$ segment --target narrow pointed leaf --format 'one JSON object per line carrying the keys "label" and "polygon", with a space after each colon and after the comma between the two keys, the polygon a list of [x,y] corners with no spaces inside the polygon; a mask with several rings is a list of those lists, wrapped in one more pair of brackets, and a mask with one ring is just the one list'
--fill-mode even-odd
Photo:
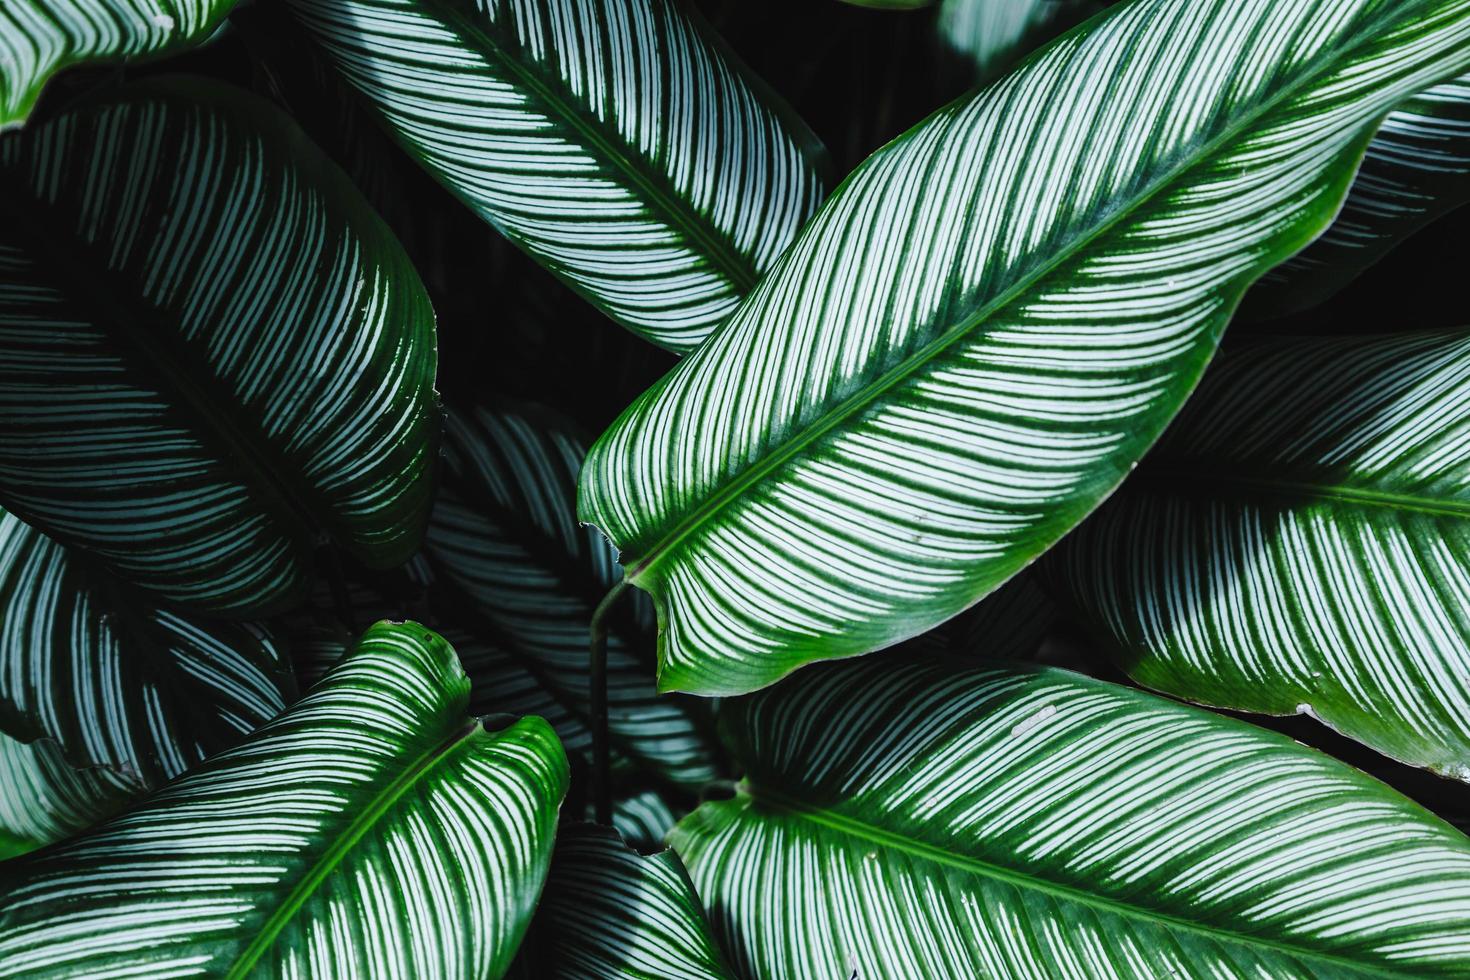
{"label": "narrow pointed leaf", "polygon": [[967,669],[923,659],[896,667],[877,659],[814,670],[722,710],[722,726],[748,777],[736,799],[704,805],[672,833],[726,952],[743,975],[790,978],[877,977],[1133,978],[1415,978],[1463,976],[1470,967],[1470,839],[1370,778],[1282,736],[1153,696],[1054,669]]}
{"label": "narrow pointed leaf", "polygon": [[1164,440],[1115,499],[1065,543],[1047,567],[1116,651],[1123,669],[1146,686],[1207,704],[1279,715],[1305,713],[1401,761],[1470,780],[1470,479],[1470,340],[1462,335],[1415,335],[1397,338],[1284,340],[1252,345],[1221,359]]}
{"label": "narrow pointed leaf", "polygon": [[63,544],[86,549],[126,580],[197,608],[240,616],[270,614],[298,600],[308,587],[313,551],[324,538],[370,566],[391,566],[412,555],[427,517],[436,424],[434,324],[425,293],[401,249],[340,173],[277,111],[251,96],[197,78],[136,85],[0,144],[0,441],[0,503]]}
{"label": "narrow pointed leaf", "polygon": [[74,65],[128,62],[170,54],[207,40],[235,4],[236,0],[8,0],[0,6],[0,131],[24,123],[47,81],[56,73]]}
{"label": "narrow pointed leaf", "polygon": [[270,632],[258,625],[211,620],[182,613],[149,600],[76,551],[58,545],[11,515],[0,511],[0,732],[26,742],[44,738],[53,741],[73,766],[106,768],[137,787],[157,786],[275,717],[296,695],[290,667]]}
{"label": "narrow pointed leaf", "polygon": [[[589,650],[591,613],[620,577],[614,554],[602,536],[577,524],[576,479],[586,449],[558,423],[545,415],[480,410],[446,416],[444,484],[432,515],[425,549],[436,574],[446,582],[433,591],[445,620],[475,636],[461,648],[470,675],[493,703],[481,704],[482,711],[545,713],[570,752],[589,752]],[[710,725],[701,704],[657,695],[654,678],[654,638],[647,606],[631,603],[613,616],[608,642],[609,722],[615,751],[631,764],[676,783],[697,787],[715,775]]]}
{"label": "narrow pointed leaf", "polygon": [[0,861],[33,850],[75,834],[107,816],[147,790],[145,786],[109,770],[97,768],[77,769],[67,763],[56,744],[47,739],[27,744],[0,733]]}
{"label": "narrow pointed leaf", "polygon": [[631,977],[664,980],[725,980],[732,977],[711,937],[708,922],[681,863],[671,850],[646,858],[631,850],[614,831],[588,823],[562,827],[543,901],[535,921],[539,957],[535,959],[537,975],[558,980],[624,980]]}
{"label": "narrow pointed leaf", "polygon": [[609,0],[593,5],[564,0],[533,4],[494,0],[478,6],[423,0],[289,0],[302,22],[327,49],[349,81],[371,101],[399,142],[464,202],[622,325],[675,352],[693,349],[772,265],[825,194],[813,160],[816,140],[759,82],[749,79],[704,29],[668,0]]}
{"label": "narrow pointed leaf", "polygon": [[373,976],[498,977],[506,971],[539,895],[549,863],[557,810],[568,783],[567,761],[548,726],[532,717],[493,733],[465,715],[470,686],[447,643],[419,626],[380,624],[366,634],[357,651],[296,706],[239,747],[216,757],[136,808],[67,843],[0,866],[0,976],[25,978],[93,976]]}
{"label": "narrow pointed leaf", "polygon": [[865,161],[815,217],[773,272],[706,344],[637,401],[592,448],[581,478],[580,514],[617,544],[630,581],[652,593],[659,613],[661,687],[721,695],[759,688],[809,661],[862,654],[919,634],[976,602],[1058,540],[1116,487],[1195,385],[1245,287],[1320,232],[1336,211],[1373,127],[1395,103],[1470,64],[1470,0],[1301,0],[1245,5],[1225,0],[1135,0],[1074,29],[998,84],[942,110]]}
{"label": "narrow pointed leaf", "polygon": [[1443,215],[1470,202],[1470,74],[1432,87],[1405,103],[1388,116],[1367,151],[1358,176],[1338,218],[1316,243],[1266,277],[1250,297],[1251,308],[1259,313],[1286,314],[1303,310],[1325,301],[1382,258],[1402,241]]}

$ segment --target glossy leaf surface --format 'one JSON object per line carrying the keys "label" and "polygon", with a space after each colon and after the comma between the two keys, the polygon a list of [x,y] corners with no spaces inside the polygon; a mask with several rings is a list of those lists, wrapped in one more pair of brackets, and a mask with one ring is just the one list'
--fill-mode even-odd
{"label": "glossy leaf surface", "polygon": [[367,633],[355,652],[296,706],[237,748],[214,758],[136,808],[63,845],[0,866],[0,976],[32,978],[90,975],[375,976],[495,977],[504,974],[535,906],[549,864],[557,812],[569,780],[566,759],[549,726],[532,717],[491,733],[465,714],[470,686],[448,644],[419,626],[380,624]]}
{"label": "glossy leaf surface", "polygon": [[660,686],[712,695],[754,690],[813,660],[859,655],[915,636],[972,605],[1058,540],[1115,488],[1191,391],[1246,286],[1323,230],[1337,209],[1372,130],[1397,102],[1470,64],[1470,1],[1290,0],[1268,4],[1141,0],[1112,8],[1051,45],[1001,82],[941,111],[868,159],[818,213],[775,269],[706,344],[632,405],[591,450],[581,479],[580,514],[617,544],[630,581],[653,594],[660,620]]}
{"label": "glossy leaf surface", "polygon": [[23,124],[50,76],[72,65],[116,63],[166,55],[207,40],[237,0],[7,0],[0,8],[0,131]]}
{"label": "glossy leaf surface", "polygon": [[815,138],[759,83],[748,78],[706,31],[670,0],[556,0],[533,4],[499,0],[473,5],[431,0],[289,0],[300,20],[327,49],[346,78],[370,100],[400,144],[464,202],[609,315],[643,337],[677,352],[694,349],[771,266],[824,196]]}
{"label": "glossy leaf surface", "polygon": [[1388,338],[1281,340],[1252,344],[1221,359],[1163,441],[1114,500],[1066,541],[1046,563],[1135,680],[1150,687],[1206,704],[1279,715],[1305,713],[1397,759],[1470,780],[1470,422],[1470,339],[1456,333]]}
{"label": "glossy leaf surface", "polygon": [[347,182],[283,115],[251,96],[199,78],[137,84],[0,144],[0,431],[0,503],[59,542],[89,551],[126,581],[199,609],[236,616],[265,615],[301,599],[309,584],[314,549],[327,540],[369,566],[391,566],[411,556],[427,518],[437,416],[433,317],[423,288],[397,243]]}
{"label": "glossy leaf surface", "polygon": [[748,776],[736,799],[704,805],[672,833],[723,946],[742,975],[799,978],[861,977],[1171,978],[1417,978],[1463,976],[1470,967],[1470,839],[1372,779],[1282,736],[1150,695],[1052,669],[978,669],[920,660],[899,669],[876,659],[807,671],[778,688],[726,704],[721,723]]}

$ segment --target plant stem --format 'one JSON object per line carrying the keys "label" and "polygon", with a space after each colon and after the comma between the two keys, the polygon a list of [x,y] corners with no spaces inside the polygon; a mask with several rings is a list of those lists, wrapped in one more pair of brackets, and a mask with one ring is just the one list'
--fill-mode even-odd
{"label": "plant stem", "polygon": [[626,577],[612,588],[595,609],[591,619],[589,687],[590,691],[589,725],[591,729],[593,751],[592,770],[592,795],[596,822],[609,827],[612,822],[610,756],[608,716],[607,655],[607,616],[629,585]]}

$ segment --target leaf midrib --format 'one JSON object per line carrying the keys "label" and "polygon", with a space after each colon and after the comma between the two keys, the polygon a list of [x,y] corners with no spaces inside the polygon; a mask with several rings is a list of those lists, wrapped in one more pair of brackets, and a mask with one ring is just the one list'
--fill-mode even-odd
{"label": "leaf midrib", "polygon": [[244,980],[276,942],[281,932],[300,910],[314,891],[337,867],[354,847],[401,798],[439,763],[452,755],[459,746],[482,731],[480,720],[473,719],[415,759],[413,763],[377,794],[365,809],[361,810],[278,906],[234,962],[224,980]]}
{"label": "leaf midrib", "polygon": [[[644,556],[627,567],[627,579],[635,581],[713,515],[845,421],[859,413],[986,320],[1009,305],[1125,220],[1183,175],[1231,143],[1260,118],[1269,114],[1358,50],[1378,41],[1378,19],[1353,32],[1343,46],[1319,57],[1316,64],[1253,111],[1242,116],[1213,139],[1202,143],[1197,153],[1181,155],[1181,160],[1124,206],[1110,211],[1107,217],[1078,236],[989,302],[823,414],[802,432],[715,492],[651,547]],[[1404,8],[1386,9],[1380,21],[1389,21],[1403,14]],[[1042,50],[1066,41],[1067,34]],[[912,129],[898,140],[907,140]],[[1415,3],[1412,9],[1416,10],[1424,4]]]}
{"label": "leaf midrib", "polygon": [[1267,949],[1284,956],[1333,965],[1351,975],[1396,980],[1414,980],[1423,973],[1398,972],[1378,965],[1366,966],[1348,956],[1294,946],[1286,942],[1239,933],[1124,902],[1114,902],[1064,884],[1041,879],[979,859],[955,853],[837,813],[829,809],[813,806],[790,796],[752,784],[747,780],[743,788],[751,801],[857,839],[976,876],[996,880],[1023,890],[1043,893],[1055,899],[1079,904],[1116,916],[1151,921],[1168,930],[1187,931],[1205,936],[1214,942]]}
{"label": "leaf midrib", "polygon": [[1191,465],[1180,462],[1145,461],[1133,476],[1145,489],[1175,491],[1185,494],[1216,498],[1229,496],[1232,489],[1241,496],[1254,494],[1320,502],[1340,503],[1367,509],[1383,509],[1470,520],[1470,502],[1424,496],[1411,493],[1357,486],[1347,483],[1329,483],[1321,480],[1285,478],[1248,470],[1225,470],[1209,465]]}
{"label": "leaf midrib", "polygon": [[[662,171],[634,165],[642,158],[632,148],[608,138],[583,107],[547,83],[538,70],[525,64],[490,32],[471,20],[448,0],[420,0],[438,11],[440,17],[469,42],[478,42],[491,52],[496,63],[504,67],[552,111],[551,115],[564,121],[620,173],[624,174],[655,208],[660,211],[671,226],[680,229],[698,244],[711,265],[732,284],[738,294],[747,294],[759,280],[760,274],[748,257],[741,253],[724,232],[669,185]],[[705,40],[698,30],[690,25],[700,40]]]}

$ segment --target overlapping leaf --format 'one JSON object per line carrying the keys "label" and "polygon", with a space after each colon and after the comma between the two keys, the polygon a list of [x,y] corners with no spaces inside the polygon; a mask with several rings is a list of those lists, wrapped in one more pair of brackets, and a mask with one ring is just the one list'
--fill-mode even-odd
{"label": "overlapping leaf", "polygon": [[214,621],[187,615],[149,601],[77,552],[58,545],[9,514],[0,511],[0,732],[22,741],[51,739],[74,766],[106,768],[137,789],[157,786],[275,717],[296,694],[290,669],[270,632],[253,624]]}
{"label": "overlapping leaf", "polygon": [[470,686],[449,646],[420,626],[379,624],[367,633],[356,652],[296,706],[237,748],[216,757],[145,802],[82,837],[0,866],[0,976],[33,978],[91,976],[404,976],[477,979],[502,975],[521,938],[549,867],[557,811],[568,780],[567,761],[548,725],[532,717],[491,733],[465,715]]}
{"label": "overlapping leaf", "polygon": [[[482,410],[463,415],[451,413],[446,420],[444,484],[431,519],[425,547],[435,572],[447,584],[436,588],[436,611],[475,638],[451,636],[466,661],[466,668],[489,700],[482,710],[542,713],[553,723],[569,752],[588,751],[589,633],[592,611],[619,578],[615,557],[603,538],[576,522],[576,479],[584,453],[583,445],[550,417]],[[609,727],[615,750],[639,767],[680,784],[698,786],[716,774],[704,706],[684,699],[659,697],[654,686],[654,639],[646,604],[631,605],[613,617],[608,642]],[[448,592],[457,592],[463,599],[456,604]]]}
{"label": "overlapping leaf", "polygon": [[629,848],[613,830],[588,824],[574,824],[561,828],[544,898],[535,921],[537,948],[533,975],[561,980],[617,980],[621,978],[656,978],[660,980],[723,980],[732,976],[711,937],[707,920],[682,865],[671,850],[644,858]]}
{"label": "overlapping leaf", "polygon": [[724,949],[742,975],[799,978],[1005,977],[1044,980],[1107,977],[1417,978],[1463,976],[1470,970],[1470,840],[1380,783],[1284,737],[1140,692],[1051,669],[979,669],[921,660],[897,668],[878,659],[816,669],[722,709],[722,726],[748,777],[736,799],[704,805],[672,833]]}
{"label": "overlapping leaf", "polygon": [[342,176],[279,113],[254,98],[197,78],[135,86],[0,144],[0,407],[0,502],[63,544],[86,549],[130,582],[202,609],[237,615],[265,614],[298,599],[308,587],[313,550],[325,539],[371,566],[395,565],[413,552],[427,516],[437,420],[433,321],[425,293],[401,249]]}
{"label": "overlapping leaf", "polygon": [[143,785],[104,768],[76,769],[67,763],[56,744],[49,740],[26,744],[0,733],[0,861],[22,854],[76,833],[107,816],[147,789]]}
{"label": "overlapping leaf", "polygon": [[1112,502],[1064,543],[1048,567],[1116,650],[1129,675],[1147,686],[1208,704],[1275,714],[1306,713],[1400,760],[1470,780],[1470,422],[1470,340],[1461,335],[1412,335],[1399,338],[1280,340],[1252,345],[1221,359],[1163,442]]}
{"label": "overlapping leaf", "polygon": [[0,131],[23,124],[50,76],[74,64],[122,62],[165,55],[206,40],[235,4],[235,0],[8,0],[0,6]]}
{"label": "overlapping leaf", "polygon": [[918,634],[975,602],[1054,543],[1112,490],[1153,441],[1194,384],[1245,287],[1324,228],[1343,197],[1370,131],[1395,103],[1470,64],[1470,0],[1302,0],[1250,5],[1221,0],[1135,0],[1072,31],[1000,83],[938,113],[867,160],[827,203],[774,270],[705,345],[635,403],[592,449],[582,475],[579,514],[614,540],[632,582],[653,594],[660,618],[660,685],[714,695],[757,689],[809,661],[860,654]]}
{"label": "overlapping leaf", "polygon": [[535,4],[496,0],[475,6],[420,0],[291,0],[292,8],[333,57],[344,75],[371,100],[397,139],[463,201],[621,324],[670,350],[690,351],[720,322],[784,250],[825,193],[814,165],[815,138],[670,0],[613,0],[593,5],[566,0]]}
{"label": "overlapping leaf", "polygon": [[1435,86],[1409,100],[1388,116],[1369,147],[1352,189],[1337,220],[1310,248],[1267,276],[1251,295],[1251,305],[1259,313],[1292,313],[1324,301],[1386,255],[1395,246],[1443,214],[1470,202],[1470,74]]}

